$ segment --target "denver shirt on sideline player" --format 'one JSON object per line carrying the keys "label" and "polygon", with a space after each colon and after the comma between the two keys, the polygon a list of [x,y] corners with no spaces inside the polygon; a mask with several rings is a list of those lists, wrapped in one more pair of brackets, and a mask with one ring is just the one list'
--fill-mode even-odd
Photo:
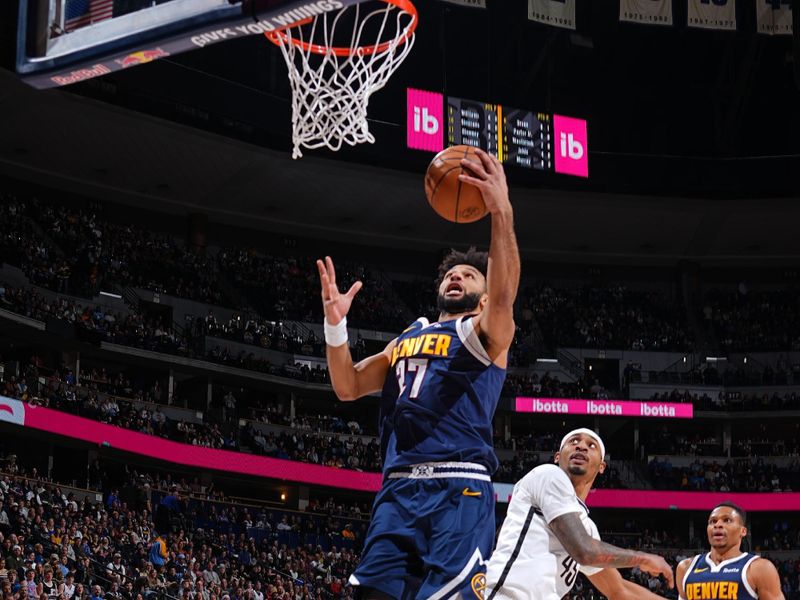
{"label": "denver shirt on sideline player", "polygon": [[733,503],[723,502],[713,509],[708,519],[707,534],[711,548],[710,552],[692,557],[681,562],[675,571],[680,600],[785,600],[780,584],[780,579],[777,571],[771,562],[755,554],[742,552],[741,544],[747,533],[745,512]]}

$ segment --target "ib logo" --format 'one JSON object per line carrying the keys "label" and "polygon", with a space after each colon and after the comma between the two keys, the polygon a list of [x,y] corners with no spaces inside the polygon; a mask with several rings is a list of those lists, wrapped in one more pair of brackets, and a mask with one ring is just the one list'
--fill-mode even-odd
{"label": "ib logo", "polygon": [[588,144],[587,121],[558,115],[554,115],[553,122],[555,158],[555,172],[584,177],[588,177]]}
{"label": "ib logo", "polygon": [[442,94],[409,88],[407,88],[407,144],[409,148],[439,152],[444,148],[444,137],[443,133],[444,127],[444,99]]}

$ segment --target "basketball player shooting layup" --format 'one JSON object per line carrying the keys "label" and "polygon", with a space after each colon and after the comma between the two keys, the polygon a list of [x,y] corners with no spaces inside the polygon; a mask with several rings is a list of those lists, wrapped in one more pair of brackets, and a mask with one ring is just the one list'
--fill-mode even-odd
{"label": "basketball player shooting layup", "polygon": [[385,347],[384,351],[353,365],[347,342],[346,315],[362,283],[356,282],[345,295],[338,291],[332,259],[318,262],[324,308],[328,366],[334,390],[341,400],[352,400],[381,389],[380,424],[384,476],[383,485],[376,498],[362,560],[350,581],[365,599],[413,598],[431,600],[457,596],[474,597],[470,589],[483,583],[483,562],[491,552],[494,534],[494,492],[489,478],[499,465],[492,446],[492,419],[505,377],[508,352],[515,330],[512,311],[520,277],[520,262],[513,226],[513,213],[502,166],[497,159],[480,150],[477,160],[462,161],[474,176],[462,174],[460,179],[479,188],[491,217],[491,240],[488,256],[473,249],[466,253],[452,252],[440,266],[438,293],[439,318],[435,323],[421,317]]}
{"label": "basketball player shooting layup", "polygon": [[605,447],[598,434],[588,429],[581,428],[569,432],[562,440],[553,464],[540,465],[532,470],[516,484],[494,553],[487,568],[485,600],[560,600],[572,589],[579,571],[587,575],[592,585],[611,600],[644,600],[660,598],[646,589],[622,578],[616,568],[636,566],[648,573],[664,576],[672,588],[672,570],[662,557],[619,548],[601,541],[597,528],[588,515],[588,510],[584,502],[598,474],[605,470]]}
{"label": "basketball player shooting layup", "polygon": [[676,568],[676,579],[681,600],[784,600],[778,572],[771,562],[754,554],[742,552],[741,543],[747,534],[745,512],[734,504],[725,502],[713,509],[708,520],[707,533],[711,549],[709,553],[684,560]]}

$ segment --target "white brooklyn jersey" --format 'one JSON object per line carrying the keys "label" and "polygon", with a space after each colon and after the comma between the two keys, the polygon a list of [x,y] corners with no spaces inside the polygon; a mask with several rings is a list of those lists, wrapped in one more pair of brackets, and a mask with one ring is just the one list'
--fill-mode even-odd
{"label": "white brooklyn jersey", "polygon": [[573,587],[579,571],[587,575],[595,574],[602,569],[581,566],[568,554],[548,525],[556,518],[567,513],[578,513],[589,535],[596,539],[601,539],[596,526],[589,516],[585,504],[577,498],[574,488],[567,474],[557,465],[547,464],[536,467],[515,485],[511,501],[486,573],[485,600],[561,600]]}

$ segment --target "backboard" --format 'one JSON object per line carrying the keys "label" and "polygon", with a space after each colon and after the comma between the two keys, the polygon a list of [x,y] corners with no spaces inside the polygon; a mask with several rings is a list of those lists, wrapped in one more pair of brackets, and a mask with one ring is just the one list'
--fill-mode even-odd
{"label": "backboard", "polygon": [[20,4],[17,43],[17,71],[27,83],[38,88],[63,86],[231,39],[281,30],[311,17],[358,3],[360,0],[18,0]]}

